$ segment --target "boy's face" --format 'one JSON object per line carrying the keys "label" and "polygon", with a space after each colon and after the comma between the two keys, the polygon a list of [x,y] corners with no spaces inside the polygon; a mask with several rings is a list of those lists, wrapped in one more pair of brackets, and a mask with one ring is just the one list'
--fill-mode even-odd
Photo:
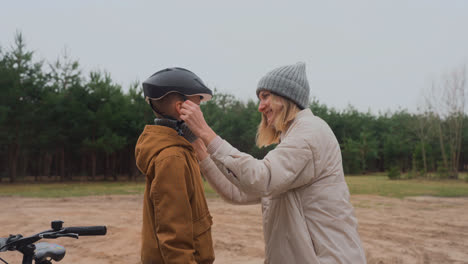
{"label": "boy's face", "polygon": [[198,105],[200,105],[201,101],[201,96],[197,95],[192,95],[194,96],[187,96],[187,99],[197,104]]}

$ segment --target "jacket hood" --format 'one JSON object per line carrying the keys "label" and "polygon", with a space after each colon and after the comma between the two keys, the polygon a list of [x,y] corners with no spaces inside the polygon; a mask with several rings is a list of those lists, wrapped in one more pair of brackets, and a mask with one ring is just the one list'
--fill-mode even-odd
{"label": "jacket hood", "polygon": [[193,149],[192,145],[183,137],[178,135],[176,131],[172,128],[164,126],[154,125],[146,125],[136,144],[135,153],[136,164],[138,168],[142,173],[146,175],[150,164],[152,159],[165,149],[176,146],[186,148],[192,151]]}

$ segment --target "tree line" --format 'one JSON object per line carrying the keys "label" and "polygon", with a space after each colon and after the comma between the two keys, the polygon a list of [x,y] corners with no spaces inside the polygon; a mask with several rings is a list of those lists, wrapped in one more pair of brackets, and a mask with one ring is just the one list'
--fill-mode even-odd
{"label": "tree line", "polygon": [[[140,174],[135,166],[134,149],[137,140],[145,125],[153,123],[154,115],[144,100],[140,83],[135,82],[124,92],[121,86],[113,81],[109,73],[102,71],[91,71],[88,75],[83,74],[78,62],[71,59],[65,51],[55,62],[36,61],[33,52],[28,49],[21,33],[17,33],[12,46],[8,49],[0,48],[0,181],[16,182],[27,176],[39,180],[45,177],[63,181],[79,178],[93,181],[102,179],[115,180],[123,176],[133,179]],[[354,174],[389,171],[398,176],[400,172],[405,172],[414,177],[458,178],[458,172],[466,170],[468,163],[468,124],[464,108],[465,80],[465,68],[445,77],[441,83],[433,84],[433,89],[427,92],[425,102],[417,113],[411,113],[406,110],[375,114],[359,112],[351,106],[341,111],[328,107],[314,99],[309,106],[312,112],[326,121],[334,132],[341,146],[345,173]],[[255,145],[256,130],[261,118],[256,101],[243,102],[229,94],[215,92],[213,99],[201,106],[207,121],[213,130],[240,150],[261,158],[273,147],[259,149]]]}

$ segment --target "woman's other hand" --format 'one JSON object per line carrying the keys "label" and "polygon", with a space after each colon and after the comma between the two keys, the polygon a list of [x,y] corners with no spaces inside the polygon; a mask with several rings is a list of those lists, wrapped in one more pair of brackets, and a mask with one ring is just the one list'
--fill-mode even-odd
{"label": "woman's other hand", "polygon": [[204,159],[208,157],[207,149],[205,145],[201,139],[200,138],[191,143],[193,146],[196,154],[199,161],[203,161]]}

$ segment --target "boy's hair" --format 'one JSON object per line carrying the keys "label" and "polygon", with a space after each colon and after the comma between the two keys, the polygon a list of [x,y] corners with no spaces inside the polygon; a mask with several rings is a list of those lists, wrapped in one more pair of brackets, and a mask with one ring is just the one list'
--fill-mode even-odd
{"label": "boy's hair", "polygon": [[272,125],[268,127],[268,122],[266,117],[263,113],[262,116],[261,121],[258,127],[256,138],[256,145],[259,147],[264,147],[272,144],[279,143],[280,138],[281,134],[287,130],[299,111],[301,111],[297,104],[290,100],[278,95],[271,93],[270,98],[271,109],[279,111]]}
{"label": "boy's hair", "polygon": [[184,101],[186,97],[181,94],[176,92],[172,92],[157,100],[155,99],[148,98],[146,99],[152,101],[147,103],[149,103],[161,113],[157,113],[157,112],[153,110],[153,113],[159,118],[166,118],[160,115],[163,114],[168,113],[166,112],[171,110],[168,108],[172,106],[174,101]]}

